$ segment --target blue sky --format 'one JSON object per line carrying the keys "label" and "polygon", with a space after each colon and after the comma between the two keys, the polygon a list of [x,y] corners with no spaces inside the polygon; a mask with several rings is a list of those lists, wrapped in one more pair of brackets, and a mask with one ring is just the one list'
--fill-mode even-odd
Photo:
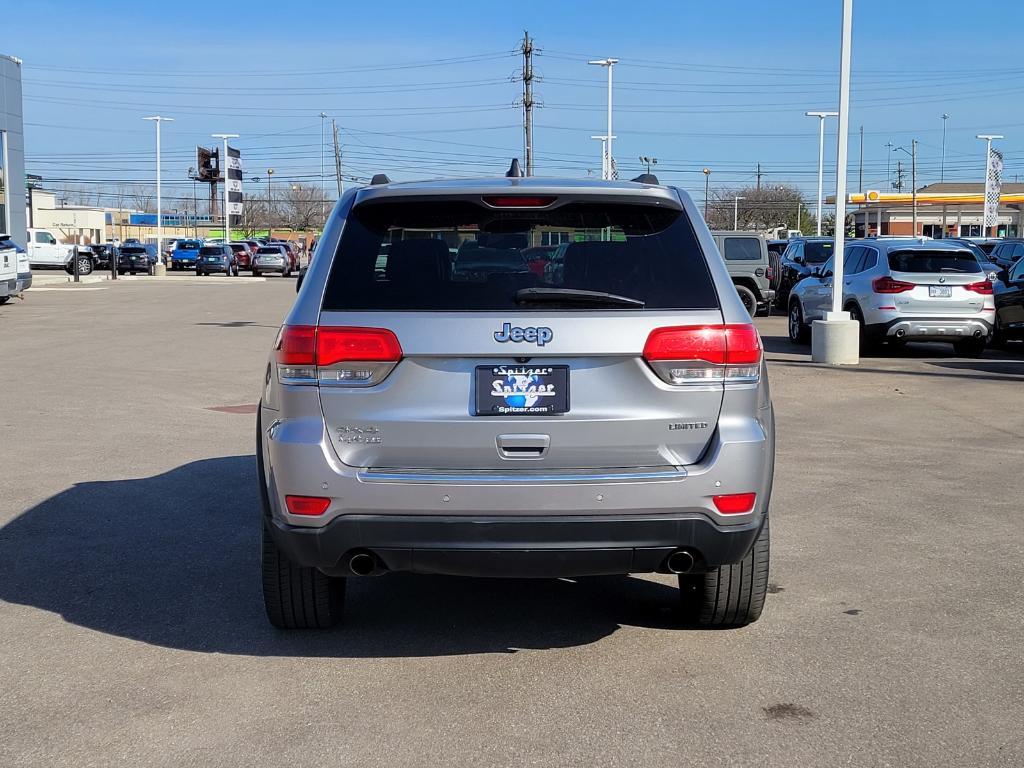
{"label": "blue sky", "polygon": [[[339,121],[347,173],[362,178],[382,170],[396,179],[487,174],[504,171],[511,156],[523,154],[516,46],[527,28],[537,44],[535,136],[538,176],[600,173],[599,146],[590,136],[604,131],[605,71],[585,64],[588,58],[616,56],[615,155],[622,175],[639,172],[639,154],[658,157],[657,175],[703,196],[702,166],[711,167],[714,187],[751,184],[759,161],[767,183],[796,183],[812,194],[816,183],[817,123],[803,112],[836,107],[840,0],[776,2],[607,2],[427,3],[402,0],[374,3],[200,3],[184,0],[171,4],[38,1],[5,6],[0,51],[23,58],[28,170],[79,188],[103,189],[106,180],[146,181],[152,178],[153,129],[139,118],[157,112],[176,118],[164,127],[165,196],[192,196],[186,177],[197,143],[213,144],[210,132],[238,132],[247,175],[262,177],[270,166],[281,181],[320,182],[320,111]],[[850,184],[857,187],[858,128],[864,125],[865,188],[884,188],[888,166],[909,158],[884,146],[919,140],[919,184],[939,180],[943,112],[947,114],[946,179],[981,180],[984,160],[977,132],[1004,133],[1008,180],[1024,173],[1024,66],[1004,30],[1024,29],[1024,2],[994,2],[985,10],[951,2],[856,0]],[[827,186],[834,185],[835,121],[826,146]]]}

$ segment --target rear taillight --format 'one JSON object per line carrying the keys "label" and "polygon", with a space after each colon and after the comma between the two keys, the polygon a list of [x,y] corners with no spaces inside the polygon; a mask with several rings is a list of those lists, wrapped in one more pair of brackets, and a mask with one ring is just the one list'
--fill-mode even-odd
{"label": "rear taillight", "polygon": [[276,346],[279,380],[285,384],[327,384],[347,386],[370,386],[378,383],[386,377],[402,357],[402,349],[395,334],[391,330],[378,328],[291,326],[282,326]]}
{"label": "rear taillight", "polygon": [[774,277],[774,271],[773,267],[769,266],[766,270],[766,277],[770,282]]}
{"label": "rear taillight", "polygon": [[759,380],[762,347],[756,330],[752,324],[689,326],[658,328],[650,333],[644,348],[643,357],[663,380],[674,385],[696,385],[722,382],[729,383],[751,383]]}
{"label": "rear taillight", "polygon": [[985,280],[966,285],[964,288],[969,291],[984,295],[993,295],[993,283],[989,280]]}
{"label": "rear taillight", "polygon": [[887,276],[877,278],[872,281],[873,292],[881,294],[895,294],[909,291],[914,289],[916,285],[908,282],[897,280]]}

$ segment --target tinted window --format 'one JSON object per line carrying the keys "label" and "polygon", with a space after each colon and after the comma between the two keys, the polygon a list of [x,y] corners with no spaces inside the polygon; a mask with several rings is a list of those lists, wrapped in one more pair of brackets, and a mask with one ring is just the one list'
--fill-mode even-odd
{"label": "tinted window", "polygon": [[175,245],[176,250],[194,250],[200,248],[201,244],[197,241],[180,241]]}
{"label": "tinted window", "polygon": [[230,246],[233,252],[240,252],[246,250],[247,246],[244,244],[238,244],[232,243]]}
{"label": "tinted window", "polygon": [[1024,280],[1024,258],[1015,263],[1011,269],[1008,278],[1010,282],[1016,282]]}
{"label": "tinted window", "polygon": [[224,249],[220,246],[204,246],[199,250],[199,254],[204,256],[209,255],[219,256],[224,254]]}
{"label": "tinted window", "polygon": [[967,250],[959,251],[919,249],[894,251],[889,253],[888,257],[890,270],[898,272],[934,273],[949,272],[978,273],[982,271],[974,254]]}
{"label": "tinted window", "polygon": [[863,261],[860,267],[860,272],[867,271],[877,266],[878,252],[872,248],[864,247]]}
{"label": "tinted window", "polygon": [[[346,222],[325,291],[323,309],[330,311],[361,310],[537,310],[590,308],[571,301],[517,304],[517,291],[529,288],[557,288],[610,293],[643,301],[647,308],[717,308],[718,302],[708,269],[689,220],[682,212],[654,206],[578,201],[547,210],[491,209],[473,201],[439,200],[426,202],[380,201],[357,205]],[[556,234],[563,240],[548,264],[535,269],[523,253]]]}
{"label": "tinted window", "polygon": [[270,246],[262,246],[257,251],[258,254],[266,254],[271,255],[282,256],[282,251],[278,247]]}
{"label": "tinted window", "polygon": [[1017,259],[1024,256],[1024,244],[1019,243],[1014,245],[1012,251],[1009,255],[1009,258],[1013,259]]}
{"label": "tinted window", "polygon": [[744,237],[726,237],[724,240],[724,256],[726,260],[745,260],[758,261],[762,260],[760,241],[758,238]]}
{"label": "tinted window", "polygon": [[809,241],[804,243],[803,255],[807,264],[822,264],[832,257],[834,248],[834,242],[814,241]]}
{"label": "tinted window", "polygon": [[137,255],[142,254],[146,254],[146,248],[139,246],[126,246],[121,249],[122,254],[130,255],[134,254]]}
{"label": "tinted window", "polygon": [[844,272],[851,275],[859,273],[862,269],[864,248],[859,246],[855,246],[847,249],[844,258]]}

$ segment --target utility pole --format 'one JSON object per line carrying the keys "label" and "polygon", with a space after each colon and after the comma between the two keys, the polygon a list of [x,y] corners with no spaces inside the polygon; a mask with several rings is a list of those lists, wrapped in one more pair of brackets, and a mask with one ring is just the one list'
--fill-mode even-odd
{"label": "utility pole", "polygon": [[863,168],[864,156],[863,152],[864,148],[864,128],[861,124],[860,129],[859,165],[859,190],[862,194],[864,192],[863,181]]}
{"label": "utility pole", "polygon": [[887,149],[887,179],[886,186],[890,188],[894,186],[891,181],[891,154],[895,146],[890,140],[884,145]]}
{"label": "utility pole", "polygon": [[338,130],[335,119],[332,119],[332,127],[334,148],[335,168],[338,193],[339,197],[343,195],[344,191],[344,185],[342,177],[342,164]]}
{"label": "utility pole", "polygon": [[891,185],[893,189],[897,190],[897,192],[902,192],[904,184],[904,169],[903,171],[902,161],[897,161],[896,179]]}
{"label": "utility pole", "polygon": [[946,132],[946,122],[949,118],[948,113],[943,113],[941,117],[942,121],[942,137],[941,152],[940,175],[940,183],[944,181],[944,164],[945,154]]}
{"label": "utility pole", "polygon": [[757,162],[756,177],[756,189],[759,191],[761,188],[761,181],[762,175],[761,168],[761,164]]}
{"label": "utility pole", "polygon": [[523,58],[522,80],[523,84],[523,96],[522,100],[524,113],[524,152],[526,167],[526,176],[533,176],[534,172],[533,149],[533,113],[534,103],[532,89],[532,83],[534,78],[532,60],[534,49],[532,40],[529,36],[528,32],[524,30],[524,36],[521,47]]}
{"label": "utility pole", "polygon": [[917,188],[916,165],[916,157],[917,139],[912,139],[912,151],[911,155],[912,159],[912,226],[914,236],[917,236]]}

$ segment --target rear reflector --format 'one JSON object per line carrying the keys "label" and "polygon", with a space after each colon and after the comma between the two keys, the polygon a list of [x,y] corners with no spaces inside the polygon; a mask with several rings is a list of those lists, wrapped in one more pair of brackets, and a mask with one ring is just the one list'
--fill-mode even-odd
{"label": "rear reflector", "polygon": [[756,493],[744,493],[721,495],[713,496],[713,502],[717,510],[722,514],[744,514],[752,511],[756,500]]}
{"label": "rear reflector", "polygon": [[312,326],[286,326],[282,327],[276,346],[279,378],[285,384],[312,384],[319,380],[332,383],[365,386],[374,384],[386,376],[403,355],[399,340],[391,330],[379,328]]}
{"label": "rear reflector", "polygon": [[546,207],[554,203],[557,198],[553,196],[504,195],[502,196],[484,196],[483,201],[488,205],[492,207],[503,208],[539,208]]}
{"label": "rear reflector", "polygon": [[724,325],[686,326],[659,328],[652,331],[647,339],[643,353],[644,358],[664,380],[672,384],[699,384],[719,382],[754,382],[759,378],[762,349],[757,331],[752,324],[730,324]]}
{"label": "rear reflector", "polygon": [[329,498],[291,495],[286,495],[286,505],[289,512],[294,515],[311,516],[318,516],[323,514],[329,506],[331,501]]}
{"label": "rear reflector", "polygon": [[966,290],[985,295],[993,295],[993,283],[989,280],[984,281],[977,282],[964,286]]}

